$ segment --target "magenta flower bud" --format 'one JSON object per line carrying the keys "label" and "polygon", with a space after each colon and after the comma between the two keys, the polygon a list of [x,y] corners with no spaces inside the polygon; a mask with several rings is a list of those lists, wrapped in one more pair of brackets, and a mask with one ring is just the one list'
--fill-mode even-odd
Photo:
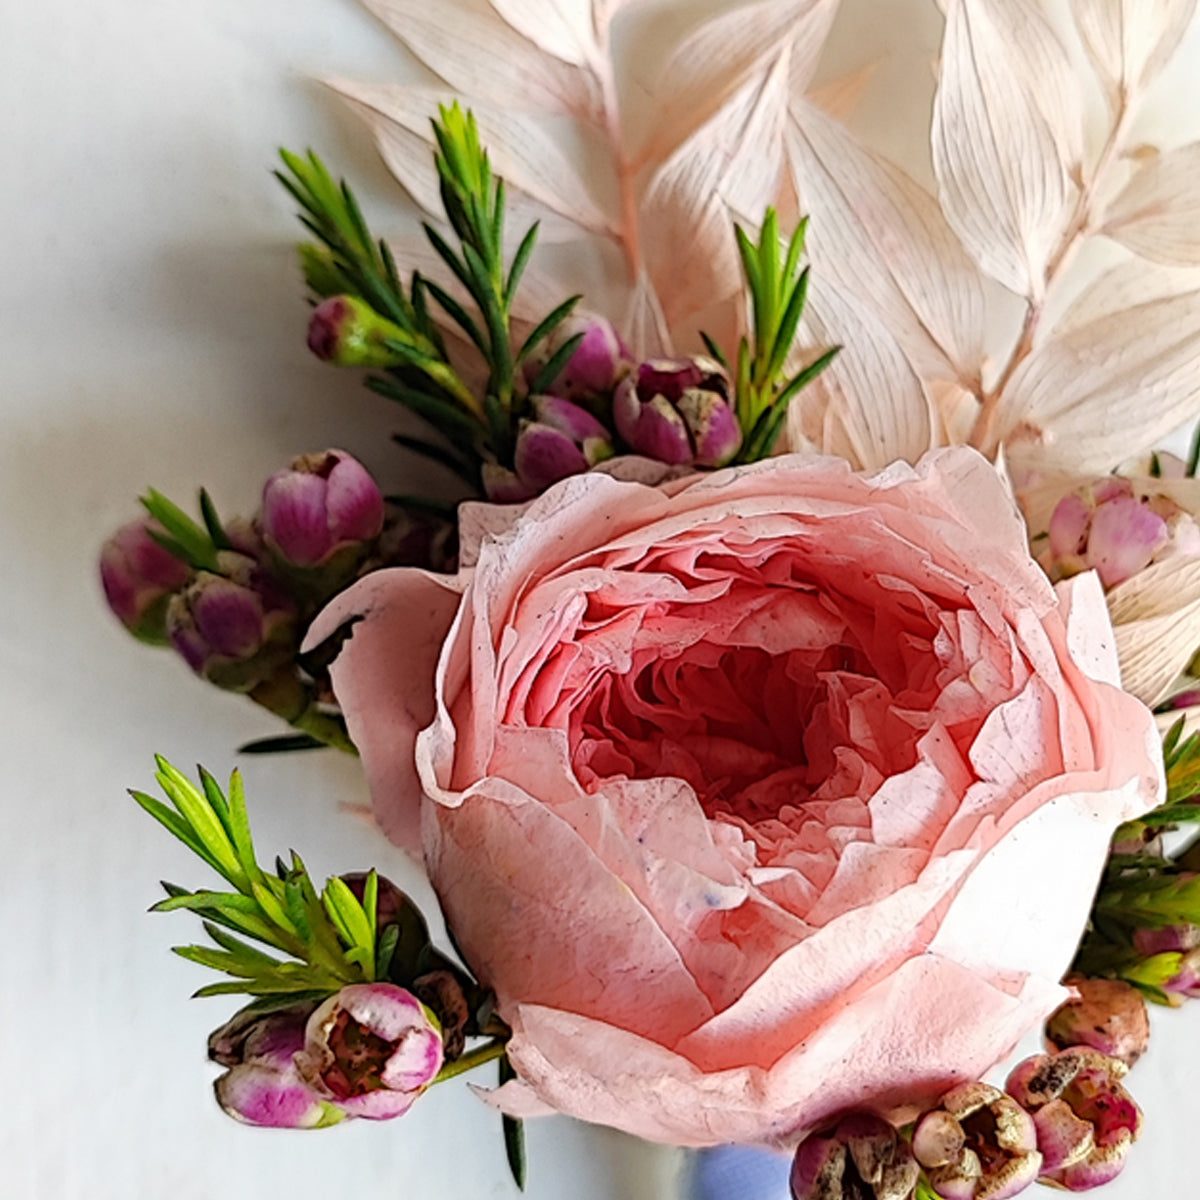
{"label": "magenta flower bud", "polygon": [[1045,1038],[1049,1048],[1062,1050],[1075,1046],[1090,1046],[1106,1056],[1119,1059],[1131,1067],[1141,1056],[1147,1047],[1150,1034],[1149,1020],[1144,999],[1135,987],[1118,980],[1069,977],[1065,982],[1079,993],[1052,1014],[1045,1024]]}
{"label": "magenta flower bud", "polygon": [[586,399],[609,395],[632,366],[630,353],[611,323],[603,317],[577,313],[561,323],[550,336],[538,361],[531,362],[526,373],[531,384],[544,363],[574,336],[583,334],[582,340],[562,371],[547,390],[554,395],[568,399]]}
{"label": "magenta flower bud", "polygon": [[572,475],[581,473],[612,456],[613,448],[610,434],[603,424],[584,409],[569,401],[555,396],[536,396],[531,399],[535,415],[532,421],[523,422],[517,439],[514,456],[515,474],[522,484],[534,494],[538,494],[553,484]]}
{"label": "magenta flower bud", "polygon": [[347,295],[328,297],[312,311],[307,341],[309,349],[320,359],[340,366],[387,367],[401,364],[405,360],[387,347],[386,341],[408,341],[408,337],[401,328],[377,313],[363,300]]}
{"label": "magenta flower bud", "polygon": [[926,1171],[930,1184],[944,1200],[1005,1200],[1027,1189],[1037,1178],[1043,1163],[1033,1119],[1010,1097],[985,1083],[966,1083],[943,1095],[938,1107],[922,1116],[914,1129],[912,1147],[915,1158]]}
{"label": "magenta flower bud", "polygon": [[353,457],[339,449],[295,458],[290,467],[271,476],[263,487],[260,527],[264,538],[286,563],[294,567],[311,568],[325,564],[337,553],[351,547],[362,550],[381,533],[385,509],[379,488],[367,470]]}
{"label": "magenta flower bud", "polygon": [[717,361],[702,357],[646,361],[619,385],[613,399],[613,414],[617,431],[634,452],[669,464],[714,467],[725,465],[735,456],[742,443],[742,432],[730,404],[731,388],[727,377]]}
{"label": "magenta flower bud", "polygon": [[109,607],[130,632],[141,640],[157,644],[166,643],[165,613],[170,596],[185,586],[191,575],[191,569],[150,537],[148,530],[161,528],[150,520],[138,520],[122,526],[103,546],[100,559],[100,577]]}
{"label": "magenta flower bud", "polygon": [[254,561],[229,551],[219,556],[225,575],[198,572],[189,585],[170,599],[165,616],[168,639],[192,670],[220,687],[245,692],[267,678],[295,653],[294,614],[265,578]]}
{"label": "magenta flower bud", "polygon": [[1118,585],[1152,564],[1170,557],[1200,554],[1200,530],[1192,516],[1164,493],[1135,491],[1132,480],[1109,475],[1062,498],[1054,510],[1049,525],[1049,571],[1058,578],[1095,568],[1107,589]]}
{"label": "magenta flower bud", "polygon": [[296,1058],[299,1071],[312,1088],[351,1116],[386,1120],[404,1114],[436,1077],[443,1063],[443,1041],[436,1017],[411,993],[390,983],[348,985],[314,1011],[307,1022],[304,1050]]}
{"label": "magenta flower bud", "polygon": [[1122,1170],[1130,1148],[1141,1132],[1142,1112],[1120,1083],[1128,1069],[1125,1063],[1089,1047],[1076,1047],[1053,1054],[1036,1056],[1019,1064],[1009,1076],[1006,1087],[1015,1100],[1032,1114],[1043,1159],[1042,1180],[1070,1190],[1088,1190],[1112,1179]]}
{"label": "magenta flower bud", "polygon": [[244,1123],[259,1126],[291,1128],[318,1128],[338,1123],[345,1115],[339,1108],[316,1094],[302,1079],[296,1067],[295,1056],[302,1050],[309,1007],[294,1007],[266,1014],[242,1011],[209,1037],[209,1057],[229,1069],[214,1082],[217,1101],[228,1115]]}
{"label": "magenta flower bud", "polygon": [[1189,924],[1175,924],[1156,929],[1142,928],[1135,931],[1133,938],[1134,947],[1141,954],[1147,957],[1167,953],[1186,953],[1200,947],[1200,926]]}
{"label": "magenta flower bud", "polygon": [[790,1189],[793,1200],[910,1200],[917,1183],[920,1171],[907,1144],[890,1124],[871,1113],[853,1113],[841,1119],[833,1130],[807,1138],[797,1149],[790,1176]]}

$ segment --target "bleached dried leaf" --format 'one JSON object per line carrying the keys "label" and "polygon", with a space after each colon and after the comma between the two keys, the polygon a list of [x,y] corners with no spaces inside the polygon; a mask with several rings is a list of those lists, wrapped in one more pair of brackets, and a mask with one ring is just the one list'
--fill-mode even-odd
{"label": "bleached dried leaf", "polygon": [[1165,735],[1180,718],[1184,719],[1183,737],[1187,738],[1200,729],[1200,706],[1192,706],[1180,709],[1172,709],[1155,714],[1155,723],[1161,735]]}
{"label": "bleached dried leaf", "polygon": [[1067,215],[1068,178],[1058,150],[1055,134],[1042,112],[1021,57],[1025,50],[1011,41],[986,0],[953,0],[948,10],[932,130],[934,164],[943,209],[950,224],[981,269],[1014,292],[1038,300],[1042,294],[1047,263],[1060,238]]}
{"label": "bleached dried leaf", "polygon": [[591,0],[489,0],[493,7],[511,26],[547,53],[569,63],[583,65],[592,60],[597,50]]}
{"label": "bleached dried leaf", "polygon": [[638,158],[646,163],[656,161],[669,153],[738,98],[750,80],[761,77],[785,48],[793,53],[789,63],[793,87],[804,87],[810,78],[840,0],[757,0],[711,18],[681,42],[667,61],[653,89],[655,104],[655,120]]}
{"label": "bleached dried leaf", "polygon": [[1025,86],[1054,135],[1064,164],[1070,167],[1079,163],[1083,155],[1083,97],[1077,71],[1061,39],[1046,13],[1044,0],[987,0],[988,15],[1014,55],[1013,62],[1024,78]]}
{"label": "bleached dried leaf", "polygon": [[591,74],[549,55],[508,23],[484,0],[361,0],[417,58],[455,90],[475,101],[542,113],[563,113],[591,117],[599,110],[598,90]]}
{"label": "bleached dried leaf", "polygon": [[[530,117],[477,102],[472,107],[494,168],[516,194],[513,217],[558,218],[544,223],[541,235],[549,239],[577,236],[580,230],[604,234],[612,233],[612,223],[594,201],[583,178],[546,130]],[[440,104],[453,99],[449,94],[421,87],[365,84],[337,79],[328,85],[349,101],[368,121],[387,165],[423,208],[438,215],[441,211],[436,170],[431,151],[434,141],[431,122]],[[532,214],[520,212],[519,201],[522,195],[537,208]],[[522,223],[514,218],[513,229]]]}
{"label": "bleached dried leaf", "polygon": [[1107,210],[1103,231],[1143,258],[1168,266],[1200,267],[1200,142],[1194,142],[1162,154],[1145,162]]}
{"label": "bleached dried leaf", "polygon": [[866,91],[880,64],[878,59],[808,92],[808,101],[839,122],[847,122],[855,115]]}
{"label": "bleached dried leaf", "polygon": [[[1077,471],[1101,473],[1150,448],[1200,410],[1200,291],[1189,291],[1105,315],[1048,339],[1017,369],[1001,397],[1000,424],[1011,455],[1026,465],[1068,464]],[[1015,440],[1009,436],[1022,425],[1042,431],[1041,441]]]}
{"label": "bleached dried leaf", "polygon": [[1112,97],[1139,91],[1149,84],[1174,53],[1195,12],[1196,0],[1072,0],[1073,15],[1083,40],[1102,80]]}
{"label": "bleached dried leaf", "polygon": [[1157,300],[1200,289],[1200,270],[1162,267],[1134,257],[1110,269],[1088,285],[1060,317],[1054,327],[1056,333],[1062,335],[1107,315]]}
{"label": "bleached dried leaf", "polygon": [[913,462],[937,443],[936,419],[922,384],[890,332],[867,306],[859,303],[849,294],[834,289],[814,287],[807,305],[799,339],[803,359],[814,358],[813,352],[839,343],[844,348],[834,361],[792,404],[788,416],[788,445],[795,449],[810,444],[825,453],[841,455],[861,469],[879,469],[900,458]]}
{"label": "bleached dried leaf", "polygon": [[1200,646],[1200,560],[1193,558],[1175,558],[1150,566],[1108,593],[1108,603],[1116,634],[1123,686],[1152,708],[1168,696],[1180,674]]}
{"label": "bleached dried leaf", "polygon": [[680,146],[653,176],[641,206],[641,231],[647,250],[647,266],[661,298],[668,325],[675,329],[686,317],[740,291],[742,284],[731,212],[756,223],[764,208],[775,196],[783,171],[783,131],[786,118],[788,54],[786,46],[768,65],[763,76],[749,80],[712,119]]}
{"label": "bleached dried leaf", "polygon": [[917,369],[928,378],[977,380],[983,355],[985,310],[982,277],[944,219],[935,199],[912,179],[858,143],[849,131],[804,100],[794,100],[787,144],[802,209],[812,215],[809,243],[816,276],[825,285],[850,290],[885,322]]}

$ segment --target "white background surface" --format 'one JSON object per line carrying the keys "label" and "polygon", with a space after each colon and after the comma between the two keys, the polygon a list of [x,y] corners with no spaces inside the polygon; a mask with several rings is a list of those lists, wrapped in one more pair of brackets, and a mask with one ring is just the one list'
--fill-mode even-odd
{"label": "white background surface", "polygon": [[[326,73],[387,81],[411,71],[400,49],[349,0],[103,0],[0,0],[0,272],[0,650],[3,823],[0,827],[0,1196],[17,1200],[235,1200],[266,1195],[452,1199],[510,1196],[496,1117],[460,1086],[440,1087],[394,1125],[357,1124],[314,1134],[246,1130],[223,1118],[210,1099],[203,1041],[230,1005],[185,999],[206,974],[166,952],[199,932],[185,915],[145,917],[161,877],[199,887],[206,871],[135,808],[122,789],[152,784],[152,751],[227,773],[237,743],[276,728],[259,710],[198,683],[173,656],[135,646],[106,614],[95,577],[94,556],[106,533],[134,513],[133,497],[151,483],[188,502],[203,482],[226,513],[252,510],[262,478],[297,452],[339,444],[358,454],[392,486],[402,478],[387,437],[393,409],[305,353],[305,309],[290,247],[297,233],[289,203],[268,176],[276,145],[315,146],[359,187],[375,225],[387,231],[403,203],[354,122],[312,79]],[[374,864],[428,901],[407,863],[345,806],[366,800],[354,763],[329,753],[243,763],[263,852],[297,846],[317,876]],[[830,53],[843,67],[883,58],[861,115],[873,141],[920,163],[939,21],[931,0],[846,0]],[[1149,1122],[1129,1172],[1105,1197],[1130,1200],[1184,1185],[1200,1103],[1194,1084],[1200,1044],[1200,1008],[1155,1015],[1157,1043],[1131,1080]],[[532,1200],[639,1200],[669,1196],[677,1155],[557,1118],[530,1128]],[[1200,136],[1197,96],[1200,38],[1191,36],[1151,118],[1169,145]]]}

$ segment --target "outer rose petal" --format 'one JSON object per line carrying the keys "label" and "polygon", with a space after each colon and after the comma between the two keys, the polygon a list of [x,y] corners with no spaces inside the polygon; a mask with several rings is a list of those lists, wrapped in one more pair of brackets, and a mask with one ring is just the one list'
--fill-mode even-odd
{"label": "outer rose petal", "polygon": [[388,838],[418,857],[421,853],[420,826],[421,789],[415,766],[414,747],[417,732],[429,723],[434,713],[434,673],[440,647],[460,602],[454,579],[415,570],[397,569],[374,572],[340,595],[316,617],[305,639],[305,650],[314,647],[353,617],[369,617],[359,622],[331,668],[331,677],[353,741],[361,748],[376,820]]}
{"label": "outer rose petal", "polygon": [[[827,1022],[823,1028],[768,1070],[751,1067],[706,1073],[661,1045],[560,1010],[522,1004],[516,1017],[509,1055],[524,1083],[495,1090],[488,1099],[513,1115],[538,1112],[525,1087],[560,1112],[610,1125],[640,1137],[684,1146],[753,1141],[790,1146],[833,1114],[868,1104],[898,1121],[909,1120],[951,1086],[986,1073],[1067,991],[1034,979],[1012,990],[932,954],[911,960]],[[988,1045],[980,1045],[979,1029],[988,1030]]]}

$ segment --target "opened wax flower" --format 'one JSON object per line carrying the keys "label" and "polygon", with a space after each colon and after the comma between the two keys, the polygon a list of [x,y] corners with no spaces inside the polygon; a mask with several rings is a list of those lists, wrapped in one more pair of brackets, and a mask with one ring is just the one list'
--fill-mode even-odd
{"label": "opened wax flower", "polygon": [[345,594],[316,622],[314,640],[363,613],[333,669],[334,686],[365,764],[379,821],[398,843],[421,846],[458,944],[514,1031],[507,1052],[520,1078],[495,1094],[495,1103],[517,1115],[553,1108],[653,1139],[685,1144],[788,1142],[853,1107],[911,1116],[956,1084],[981,1077],[1068,995],[1058,981],[1074,955],[1113,829],[1155,801],[1162,782],[1151,714],[1119,688],[1103,594],[1093,574],[1052,587],[1027,553],[1026,532],[996,471],[973,451],[949,450],[866,477],[839,460],[791,456],[651,486],[594,472],[562,482],[525,509],[467,506],[462,517],[463,566],[454,578],[412,570],[376,572]]}

